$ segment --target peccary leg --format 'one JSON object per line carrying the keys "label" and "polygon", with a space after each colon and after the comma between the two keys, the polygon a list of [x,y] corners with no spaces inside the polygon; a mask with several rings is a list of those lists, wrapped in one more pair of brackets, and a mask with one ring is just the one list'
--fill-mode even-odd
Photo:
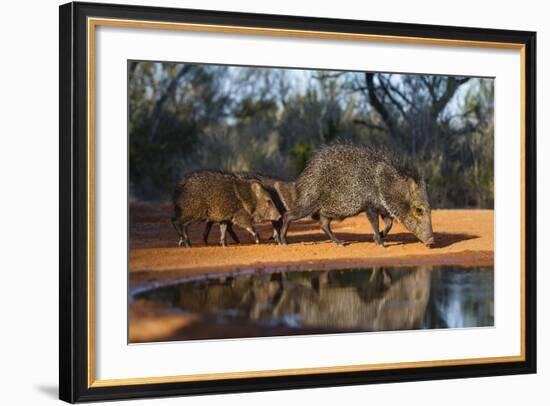
{"label": "peccary leg", "polygon": [[178,242],[178,246],[184,246],[188,248],[192,246],[191,245],[189,237],[188,238],[187,228],[190,222],[183,223],[180,219],[174,219],[172,223],[177,232],[180,237],[179,241]]}
{"label": "peccary leg", "polygon": [[378,212],[374,211],[375,210],[368,209],[366,212],[367,217],[372,227],[373,231],[373,239],[376,244],[382,247],[384,246],[383,243],[379,230],[379,219]]}
{"label": "peccary leg", "polygon": [[[209,244],[208,243],[208,237],[211,230],[211,226],[215,223],[211,221],[207,221],[205,228],[203,232],[203,240],[205,245]],[[239,245],[240,241],[238,237],[234,231],[231,223],[227,223],[227,231],[232,239]]]}
{"label": "peccary leg", "polygon": [[320,217],[320,225],[321,229],[325,232],[330,239],[339,246],[344,246],[342,242],[335,236],[330,227],[330,225],[331,219],[321,214]]}
{"label": "peccary leg", "polygon": [[178,235],[178,237],[182,238],[182,234],[180,229],[181,225],[181,224],[177,218],[176,217],[172,217],[171,219],[171,223],[173,226],[175,230]]}
{"label": "peccary leg", "polygon": [[238,244],[240,244],[240,241],[238,237],[234,231],[231,223],[228,223],[227,226],[227,230],[232,239]]}
{"label": "peccary leg", "polygon": [[178,246],[182,246],[189,247],[191,246],[187,233],[187,225],[183,225],[180,219],[178,218],[173,217],[171,220],[172,224],[178,235],[180,237],[178,242]]}
{"label": "peccary leg", "polygon": [[258,234],[253,225],[252,224],[249,228],[245,228],[253,237],[255,241],[256,244],[260,244],[259,234]]}
{"label": "peccary leg", "polygon": [[282,225],[280,220],[276,221],[272,221],[272,225],[273,231],[272,238],[275,242],[280,243],[280,233],[281,227]]}
{"label": "peccary leg", "polygon": [[222,222],[221,224],[220,222],[220,245],[223,247],[227,247],[226,232],[228,225],[226,222]]}
{"label": "peccary leg", "polygon": [[247,216],[243,215],[238,215],[233,218],[233,223],[243,228],[251,234],[254,238],[256,244],[260,244],[259,236],[253,225],[252,221]]}
{"label": "peccary leg", "polygon": [[213,223],[212,221],[207,221],[203,233],[203,240],[205,245],[208,245],[208,237],[212,227]]}
{"label": "peccary leg", "polygon": [[187,229],[189,225],[189,223],[184,223],[186,224],[182,224],[181,228],[182,232],[182,239],[180,239],[180,247],[182,244],[186,247],[189,248],[191,247],[191,243],[188,234]]}
{"label": "peccary leg", "polygon": [[288,211],[284,213],[282,226],[280,232],[280,240],[279,244],[283,245],[287,245],[287,237],[286,239],[288,228],[289,226],[292,221],[305,217],[306,216],[301,213],[293,213],[292,211]]}
{"label": "peccary leg", "polygon": [[383,215],[382,218],[383,219],[385,223],[385,227],[383,231],[380,234],[382,239],[385,239],[389,233],[390,229],[391,230],[393,223],[393,219],[391,216],[387,216]]}

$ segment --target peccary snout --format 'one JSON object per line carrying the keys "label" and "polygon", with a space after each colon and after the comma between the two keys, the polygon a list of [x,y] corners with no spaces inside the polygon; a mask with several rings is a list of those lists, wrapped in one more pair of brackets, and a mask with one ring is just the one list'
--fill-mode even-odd
{"label": "peccary snout", "polygon": [[431,209],[429,205],[425,182],[423,180],[418,183],[413,178],[408,178],[407,183],[410,205],[409,210],[402,216],[402,220],[406,228],[413,232],[418,239],[428,247],[432,246],[435,242],[433,232],[431,218]]}

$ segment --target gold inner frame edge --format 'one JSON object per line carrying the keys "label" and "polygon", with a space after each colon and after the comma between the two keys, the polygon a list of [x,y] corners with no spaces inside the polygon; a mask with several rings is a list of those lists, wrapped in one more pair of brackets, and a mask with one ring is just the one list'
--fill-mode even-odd
{"label": "gold inner frame edge", "polygon": [[[88,388],[134,385],[203,381],[223,379],[232,379],[257,378],[350,372],[385,370],[401,368],[418,368],[513,362],[525,361],[525,187],[525,105],[526,101],[525,72],[526,57],[524,44],[516,43],[477,41],[381,35],[283,29],[219,25],[159,22],[102,18],[87,18],[87,32],[88,128],[88,268],[87,272],[88,306]],[[94,218],[95,164],[95,26],[123,27],[204,32],[231,33],[237,34],[365,41],[444,46],[475,47],[520,50],[520,65],[521,99],[520,103],[521,171],[521,222],[520,323],[521,346],[520,355],[495,357],[374,364],[254,371],[230,372],[153,377],[95,380],[94,308],[95,304],[94,253]]]}

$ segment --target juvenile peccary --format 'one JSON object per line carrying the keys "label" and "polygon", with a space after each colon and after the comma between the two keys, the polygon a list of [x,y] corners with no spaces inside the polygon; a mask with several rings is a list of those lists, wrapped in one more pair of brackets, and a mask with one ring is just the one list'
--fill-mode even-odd
{"label": "juvenile peccary", "polygon": [[[281,235],[282,244],[287,244],[286,235],[290,222],[319,211],[321,228],[337,245],[343,245],[331,232],[330,223],[332,219],[343,219],[365,211],[374,231],[374,241],[383,247],[383,239],[391,227],[391,219],[395,218],[424,243],[430,247],[434,242],[431,220],[431,212],[426,189],[426,185],[416,169],[402,162],[387,151],[343,144],[339,144],[322,148],[319,152],[315,154],[297,180],[297,200],[295,206],[284,214]],[[386,220],[386,229],[381,235],[379,231],[379,214]]]}
{"label": "juvenile peccary", "polygon": [[[250,180],[258,180],[270,195],[273,202],[281,214],[282,215],[293,206],[296,198],[295,182],[290,181],[286,181],[258,173],[250,172],[237,172],[233,174],[241,179]],[[272,221],[273,232],[272,237],[276,242],[280,242],[280,232],[282,225],[282,219]],[[213,224],[213,222],[208,221],[206,224],[203,236],[204,243],[207,244],[209,233]],[[231,237],[238,243],[239,243],[231,229],[228,227]]]}
{"label": "juvenile peccary", "polygon": [[173,199],[175,215],[172,219],[172,223],[180,238],[179,246],[191,247],[187,231],[188,224],[200,221],[215,222],[220,223],[220,242],[221,246],[226,246],[226,231],[229,231],[233,238],[237,240],[230,225],[235,224],[245,229],[254,237],[255,241],[259,244],[259,238],[254,226],[254,222],[269,220],[276,221],[282,217],[268,193],[259,181],[242,179],[232,174],[214,171],[200,171],[186,175],[179,183],[174,193]]}

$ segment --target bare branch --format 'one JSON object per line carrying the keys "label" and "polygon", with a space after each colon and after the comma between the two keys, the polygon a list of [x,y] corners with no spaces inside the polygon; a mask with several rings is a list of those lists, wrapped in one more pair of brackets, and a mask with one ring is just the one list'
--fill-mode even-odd
{"label": "bare branch", "polygon": [[381,117],[386,126],[390,133],[389,141],[395,146],[395,142],[397,133],[397,128],[396,124],[383,104],[379,99],[376,93],[374,82],[374,74],[366,71],[365,75],[365,79],[367,86],[370,104],[371,104]]}
{"label": "bare branch", "polygon": [[471,78],[463,78],[458,80],[453,77],[447,79],[445,91],[441,97],[434,100],[432,105],[431,114],[434,120],[438,117],[441,112],[452,98],[458,88],[463,84],[467,82]]}
{"label": "bare branch", "polygon": [[421,75],[420,78],[426,87],[429,93],[432,100],[433,101],[434,101],[438,98],[437,97],[435,93],[433,80],[430,82],[425,75]]}
{"label": "bare branch", "polygon": [[388,84],[390,86],[392,85],[388,83],[380,76],[379,75],[380,86],[392,103],[401,113],[406,120],[409,121],[408,118],[407,114],[404,109],[402,105],[395,99],[391,93],[388,88]]}

